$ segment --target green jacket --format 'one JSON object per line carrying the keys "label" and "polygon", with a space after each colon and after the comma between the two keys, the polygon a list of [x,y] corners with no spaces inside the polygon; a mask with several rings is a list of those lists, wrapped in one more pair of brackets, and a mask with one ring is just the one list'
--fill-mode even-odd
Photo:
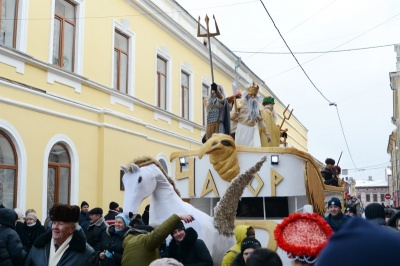
{"label": "green jacket", "polygon": [[247,237],[247,229],[252,226],[246,225],[237,225],[239,226],[235,227],[234,232],[236,240],[236,244],[231,247],[226,253],[224,257],[223,256],[222,266],[231,266],[231,264],[238,253],[239,254],[241,251],[241,244],[243,240]]}
{"label": "green jacket", "polygon": [[[126,265],[127,266],[135,265],[136,266],[148,266],[151,262],[155,260],[159,257],[157,249],[160,244],[166,239],[169,234],[173,231],[180,220],[178,215],[174,214],[165,221],[151,232],[146,234],[128,234],[125,238],[123,242],[123,247],[124,249],[122,259],[122,266]],[[131,231],[135,229],[131,229]]]}

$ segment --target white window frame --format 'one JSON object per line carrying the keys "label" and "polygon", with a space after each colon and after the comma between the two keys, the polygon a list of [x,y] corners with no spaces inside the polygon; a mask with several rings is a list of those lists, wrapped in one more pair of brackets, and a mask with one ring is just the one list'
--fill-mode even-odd
{"label": "white window frame", "polygon": [[172,112],[172,62],[172,58],[165,52],[159,49],[156,49],[155,64],[155,92],[154,105],[158,107],[158,94],[157,73],[157,57],[160,57],[166,60],[167,68],[167,82],[166,86],[167,86],[166,90],[167,90],[166,94],[167,98],[167,102],[166,111],[171,112]]}
{"label": "white window frame", "polygon": [[194,82],[194,74],[190,69],[190,68],[184,65],[181,65],[180,68],[179,76],[179,80],[180,88],[179,86],[180,104],[180,116],[183,117],[182,110],[182,97],[183,97],[181,89],[182,88],[181,79],[182,72],[186,72],[189,76],[189,121],[194,121],[194,91],[193,87],[194,85],[193,80]]}
{"label": "white window frame", "polygon": [[127,95],[134,96],[135,94],[134,83],[135,85],[135,68],[134,70],[135,62],[135,45],[136,41],[135,38],[136,36],[134,32],[128,29],[129,22],[125,18],[123,24],[118,21],[114,19],[113,22],[112,35],[111,60],[112,64],[111,69],[111,82],[110,87],[116,90],[114,87],[114,47],[115,31],[118,30],[129,38],[128,49],[129,49],[128,66],[128,76]]}
{"label": "white window frame", "polygon": [[42,215],[41,219],[44,221],[47,217],[46,216],[47,205],[48,173],[48,161],[49,155],[53,146],[58,143],[64,144],[68,151],[70,156],[71,173],[70,174],[71,179],[70,180],[70,205],[78,205],[79,185],[79,159],[77,150],[75,145],[69,137],[65,135],[61,134],[57,134],[50,139],[45,148],[43,156],[43,160],[42,191]]}
{"label": "white window frame", "polygon": [[27,197],[26,198],[27,191],[26,187],[27,181],[27,154],[25,146],[22,138],[19,133],[13,125],[6,120],[0,119],[0,129],[7,133],[8,136],[12,141],[16,151],[16,155],[18,158],[18,164],[17,185],[17,201],[18,207],[24,210],[26,209],[26,205]]}
{"label": "white window frame", "polygon": [[[84,16],[85,4],[84,0],[68,0],[76,5],[76,19],[75,36],[74,57],[74,61],[73,72],[82,75],[83,68],[83,64],[84,30]],[[56,1],[52,0],[51,9],[50,29],[49,44],[49,48],[48,63],[52,65],[53,63],[53,48],[54,34],[55,6],[55,2]]]}

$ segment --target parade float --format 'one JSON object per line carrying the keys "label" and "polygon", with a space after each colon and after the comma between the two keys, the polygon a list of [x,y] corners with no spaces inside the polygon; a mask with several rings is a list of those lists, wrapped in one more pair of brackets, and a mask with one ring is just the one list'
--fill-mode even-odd
{"label": "parade float", "polygon": [[158,163],[150,158],[137,160],[127,167],[122,168],[125,173],[123,179],[125,190],[124,208],[136,214],[140,205],[146,198],[150,196],[150,225],[157,226],[174,213],[183,212],[193,214],[195,221],[185,226],[192,226],[198,233],[200,238],[204,240],[214,259],[214,265],[220,265],[223,255],[235,242],[233,234],[234,227],[241,224],[252,225],[256,230],[256,237],[264,246],[277,251],[286,266],[289,262],[283,251],[279,250],[273,236],[274,228],[288,215],[301,210],[306,205],[312,205],[313,212],[322,216],[326,215],[326,201],[333,196],[343,199],[343,188],[325,185],[320,173],[320,164],[309,154],[293,148],[282,147],[260,148],[236,146],[232,138],[224,134],[215,134],[198,150],[176,152],[171,154],[172,171],[170,178]]}

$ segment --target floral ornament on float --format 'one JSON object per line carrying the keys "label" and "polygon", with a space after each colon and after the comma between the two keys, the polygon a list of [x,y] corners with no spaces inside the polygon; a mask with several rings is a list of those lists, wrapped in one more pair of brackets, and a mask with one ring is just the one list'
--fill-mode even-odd
{"label": "floral ornament on float", "polygon": [[278,246],[287,253],[289,259],[309,263],[315,263],[317,257],[328,241],[333,232],[328,223],[316,213],[294,213],[284,219],[276,228],[274,232],[274,236]]}

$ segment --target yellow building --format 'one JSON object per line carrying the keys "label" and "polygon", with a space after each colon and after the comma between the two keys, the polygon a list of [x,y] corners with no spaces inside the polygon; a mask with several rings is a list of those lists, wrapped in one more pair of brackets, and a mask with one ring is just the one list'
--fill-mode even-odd
{"label": "yellow building", "polygon": [[[197,37],[197,21],[172,0],[155,1],[105,0],[88,1],[80,0],[42,0],[38,1],[20,0],[0,0],[1,17],[0,56],[0,200],[6,207],[34,208],[43,221],[46,217],[47,211],[54,202],[66,203],[79,205],[82,200],[88,201],[91,207],[101,206],[107,212],[109,201],[115,201],[122,205],[123,195],[120,179],[120,166],[139,156],[149,155],[159,160],[168,172],[170,167],[169,156],[173,151],[199,149],[204,132],[204,104],[211,82],[208,45],[207,38]],[[244,91],[252,82],[260,84],[259,98],[274,94],[237,56],[215,38],[211,38],[215,79],[224,89],[227,95],[233,95],[237,89]],[[307,152],[307,130],[293,115],[284,127],[289,129],[288,146]],[[286,106],[276,97],[276,109],[282,121],[282,112]]]}

